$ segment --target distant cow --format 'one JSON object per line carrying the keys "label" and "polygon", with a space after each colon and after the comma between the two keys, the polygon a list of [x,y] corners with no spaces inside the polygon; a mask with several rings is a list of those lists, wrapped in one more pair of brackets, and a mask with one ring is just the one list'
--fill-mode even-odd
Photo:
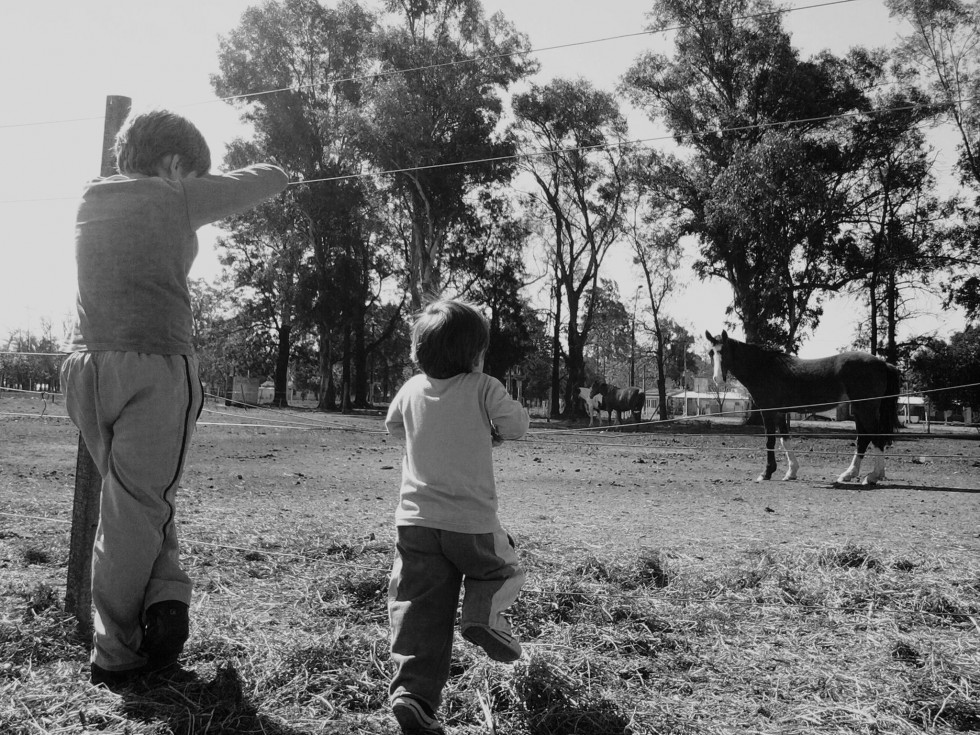
{"label": "distant cow", "polygon": [[634,422],[639,423],[645,403],[645,393],[635,386],[621,389],[616,386],[595,380],[592,385],[590,391],[590,397],[602,396],[602,410],[606,411],[608,416],[608,423],[611,423],[613,410],[617,415],[617,423],[622,424],[622,413],[629,411],[632,415]]}
{"label": "distant cow", "polygon": [[602,395],[592,395],[589,387],[584,386],[578,388],[577,392],[584,403],[589,417],[589,426],[591,427],[597,416],[601,427]]}

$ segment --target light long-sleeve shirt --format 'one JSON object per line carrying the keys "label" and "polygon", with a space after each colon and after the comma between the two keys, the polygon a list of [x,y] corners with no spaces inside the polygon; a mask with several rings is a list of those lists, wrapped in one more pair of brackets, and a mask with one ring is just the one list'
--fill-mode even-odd
{"label": "light long-sleeve shirt", "polygon": [[519,402],[511,398],[500,381],[483,373],[463,373],[447,379],[435,379],[422,374],[414,376],[403,385],[390,404],[385,426],[391,435],[405,439],[406,449],[403,461],[399,504],[396,513],[396,526],[416,525],[463,533],[489,533],[500,529],[497,494],[493,475],[491,421],[503,441],[522,438],[529,427],[528,413]]}
{"label": "light long-sleeve shirt", "polygon": [[76,218],[75,249],[78,275],[77,320],[69,350],[112,350],[162,354],[193,354],[193,319],[187,277],[198,251],[197,228],[250,208],[281,192],[289,182],[284,170],[270,164],[258,164],[225,174],[213,174],[176,180],[136,174],[118,175],[93,180],[86,185]]}

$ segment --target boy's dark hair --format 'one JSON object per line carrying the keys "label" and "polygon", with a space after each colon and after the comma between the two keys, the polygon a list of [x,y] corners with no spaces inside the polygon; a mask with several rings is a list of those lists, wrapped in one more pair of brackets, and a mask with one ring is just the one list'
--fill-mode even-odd
{"label": "boy's dark hair", "polygon": [[169,154],[179,154],[182,167],[187,173],[207,174],[211,165],[210,150],[202,134],[190,121],[175,113],[165,110],[154,110],[130,115],[116,136],[115,149],[118,172],[126,174],[137,173],[149,176],[155,175],[158,164]]}
{"label": "boy's dark hair", "polygon": [[444,299],[427,304],[416,317],[412,327],[412,346],[411,357],[426,375],[433,378],[444,379],[463,373],[471,372],[474,364],[489,345],[489,325],[485,317],[475,306],[463,301]]}

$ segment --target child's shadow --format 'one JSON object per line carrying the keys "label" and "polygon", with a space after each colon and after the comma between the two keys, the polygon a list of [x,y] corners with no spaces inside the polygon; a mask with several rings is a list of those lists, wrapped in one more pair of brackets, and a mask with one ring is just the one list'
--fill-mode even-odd
{"label": "child's shadow", "polygon": [[192,675],[183,681],[176,677],[168,680],[148,681],[145,686],[121,692],[124,701],[122,709],[127,717],[145,722],[166,724],[171,732],[189,735],[247,733],[263,733],[267,735],[304,735],[303,731],[296,730],[259,714],[256,707],[247,700],[243,691],[242,680],[233,663],[218,664],[212,681]]}

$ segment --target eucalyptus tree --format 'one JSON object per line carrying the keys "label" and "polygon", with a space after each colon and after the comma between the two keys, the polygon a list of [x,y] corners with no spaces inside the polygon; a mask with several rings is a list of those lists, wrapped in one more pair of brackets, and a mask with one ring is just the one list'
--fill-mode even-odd
{"label": "eucalyptus tree", "polygon": [[897,51],[900,59],[917,70],[921,75],[923,89],[949,118],[960,136],[959,165],[962,175],[972,180],[974,187],[980,188],[980,72],[980,4],[951,0],[885,0],[892,15],[905,19],[912,29],[903,39]]}
{"label": "eucalyptus tree", "polygon": [[[594,88],[589,81],[556,79],[543,86],[535,85],[513,98],[514,121],[513,132],[522,149],[521,168],[534,184],[530,200],[548,226],[547,249],[552,271],[555,305],[551,404],[553,417],[558,415],[560,376],[559,356],[564,356],[566,372],[564,395],[566,411],[572,411],[574,387],[584,384],[585,376],[583,349],[591,330],[600,268],[609,250],[623,231],[623,211],[627,189],[628,148],[626,122],[613,95]],[[561,346],[560,336],[564,330],[568,346]]]}
{"label": "eucalyptus tree", "polygon": [[659,0],[653,5],[651,31],[677,27],[673,57],[649,51],[637,59],[622,80],[622,88],[633,102],[672,132],[680,153],[653,152],[645,185],[671,206],[684,223],[685,232],[697,236],[700,252],[694,268],[701,277],[719,277],[731,285],[733,298],[730,310],[742,320],[747,339],[795,349],[803,335],[819,321],[821,294],[842,288],[850,277],[840,266],[848,241],[839,224],[848,212],[847,188],[859,170],[860,158],[850,145],[851,114],[867,107],[867,101],[853,81],[853,72],[844,61],[825,53],[802,61],[781,24],[781,17],[768,0]]}
{"label": "eucalyptus tree", "polygon": [[52,322],[43,319],[40,335],[30,330],[17,329],[9,333],[5,341],[0,341],[3,352],[0,352],[0,386],[12,387],[24,390],[56,391],[59,384],[59,375],[61,359],[55,354],[62,351],[61,339],[54,335]]}
{"label": "eucalyptus tree", "polygon": [[228,386],[228,378],[233,375],[263,376],[272,374],[275,368],[277,348],[275,335],[269,328],[267,315],[257,316],[250,303],[244,303],[237,298],[236,290],[230,283],[230,274],[224,274],[214,283],[203,279],[189,280],[194,320],[194,346],[199,359],[201,379],[207,393],[224,394]]}
{"label": "eucalyptus tree", "polygon": [[[852,186],[854,251],[848,257],[848,271],[860,275],[851,286],[863,295],[868,306],[867,327],[868,349],[894,363],[900,359],[899,323],[910,316],[906,295],[928,289],[940,261],[940,225],[951,214],[952,202],[943,202],[937,197],[932,152],[928,146],[922,124],[934,116],[935,110],[921,93],[907,86],[898,86],[876,96],[877,113],[857,123],[854,133],[856,144],[865,150],[863,173]],[[876,85],[886,77],[877,73],[868,81]]]}
{"label": "eucalyptus tree", "polygon": [[980,360],[976,359],[980,351],[980,326],[968,325],[964,330],[951,335],[948,341],[935,338],[928,339],[909,361],[910,377],[919,389],[930,391],[930,399],[939,410],[951,410],[964,407],[980,408]]}
{"label": "eucalyptus tree", "polygon": [[405,220],[407,234],[404,244],[405,284],[414,310],[428,297],[439,293],[443,285],[443,262],[449,234],[471,212],[471,192],[510,179],[514,164],[506,159],[514,152],[512,143],[495,132],[503,112],[502,96],[510,86],[536,69],[525,57],[529,42],[500,13],[485,18],[480,0],[387,0],[382,4],[387,15],[375,38],[379,73],[365,90],[359,135],[360,145],[376,170],[383,173],[379,180]]}
{"label": "eucalyptus tree", "polygon": [[374,16],[356,2],[344,0],[335,7],[327,7],[314,0],[281,0],[246,9],[237,28],[220,41],[219,72],[211,78],[216,92],[241,110],[242,117],[255,132],[250,144],[285,167],[295,180],[290,219],[269,220],[268,227],[282,226],[275,234],[302,249],[302,311],[296,319],[312,323],[319,334],[321,408],[331,407],[333,357],[338,340],[344,368],[341,389],[343,410],[351,409],[351,363],[357,314],[369,300],[370,274],[363,273],[370,234],[369,218],[363,216],[369,193],[359,176],[363,167],[363,152],[356,144],[355,125],[362,106],[366,79],[374,64]]}
{"label": "eucalyptus tree", "polygon": [[[293,330],[296,311],[300,306],[299,282],[305,257],[306,237],[297,224],[302,221],[293,192],[287,192],[283,196],[228,219],[229,234],[218,239],[219,259],[229,275],[232,299],[239,309],[239,320],[245,327],[258,332],[270,330],[275,334],[276,356],[273,377],[274,390],[273,405],[279,407],[288,406],[288,382]],[[236,169],[263,156],[254,146],[237,140],[230,147],[225,161]]]}
{"label": "eucalyptus tree", "polygon": [[635,384],[635,358],[636,354],[635,323],[637,300],[627,295],[625,302],[617,283],[613,280],[600,277],[594,294],[588,294],[593,306],[591,335],[584,352],[587,360],[594,365],[597,376],[608,382],[622,386]]}
{"label": "eucalyptus tree", "polygon": [[[980,60],[980,4],[953,0],[885,0],[891,13],[907,21],[912,30],[903,40],[897,51],[900,60],[918,72],[920,87],[957,131],[959,138],[957,167],[961,182],[971,188],[975,194],[980,193]],[[980,321],[980,197],[976,197],[959,211],[962,225],[949,233],[947,259],[951,272],[945,287],[951,299],[964,308],[969,319]]]}
{"label": "eucalyptus tree", "polygon": [[536,348],[533,337],[538,317],[522,292],[529,282],[526,247],[530,234],[530,224],[515,213],[513,202],[501,191],[483,190],[476,198],[471,216],[457,227],[446,254],[447,289],[484,306],[489,313],[490,345],[483,370],[503,381],[511,368],[519,368]]}
{"label": "eucalyptus tree", "polygon": [[681,252],[679,223],[662,217],[658,207],[637,191],[631,201],[626,220],[626,237],[631,247],[633,264],[639,267],[643,278],[641,287],[645,294],[645,312],[649,318],[647,328],[653,340],[653,354],[657,375],[657,387],[659,415],[662,420],[668,419],[668,407],[666,393],[666,368],[667,350],[674,335],[673,321],[667,313],[666,304],[668,298],[676,289]]}

